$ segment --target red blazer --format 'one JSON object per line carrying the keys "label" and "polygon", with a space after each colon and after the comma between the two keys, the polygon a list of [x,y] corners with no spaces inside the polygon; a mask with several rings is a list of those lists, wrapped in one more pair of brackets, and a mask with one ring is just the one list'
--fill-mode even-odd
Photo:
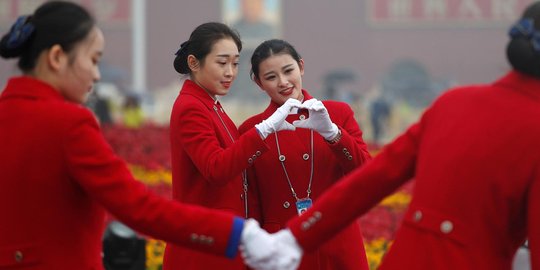
{"label": "red blazer", "polygon": [[[219,102],[215,102],[205,91],[191,80],[186,80],[173,107],[170,123],[171,135],[173,189],[173,197],[177,200],[210,208],[223,209],[240,216],[245,216],[245,209],[243,197],[243,181],[241,175],[244,170],[253,163],[254,159],[269,149],[253,127],[244,135],[239,137],[237,128],[224,111]],[[167,245],[164,260],[164,269],[214,269],[246,269],[239,255],[234,261],[223,258],[193,251],[173,245]]]}
{"label": "red blazer", "polygon": [[301,246],[308,250],[314,249],[406,182],[414,177],[416,181],[413,197],[393,245],[382,264],[380,269],[511,269],[512,261],[517,249],[528,236],[531,251],[532,269],[540,270],[540,80],[512,72],[493,84],[465,87],[448,92],[440,97],[424,114],[420,121],[389,145],[366,166],[353,172],[322,196],[316,205],[301,217],[292,220],[289,225]]}
{"label": "red blazer", "polygon": [[85,107],[65,101],[58,91],[43,82],[27,77],[11,78],[0,99],[0,269],[38,269],[42,270],[75,269],[102,269],[102,236],[105,224],[105,210],[109,211],[129,226],[145,234],[193,249],[224,255],[229,247],[230,256],[234,258],[235,242],[239,239],[230,238],[234,215],[223,212],[215,212],[198,207],[172,203],[151,193],[142,183],[134,180],[125,163],[117,157],[104,139],[93,114]]}
{"label": "red blazer", "polygon": [[[295,131],[278,131],[279,144],[282,154],[286,156],[285,166],[293,187],[299,198],[306,198],[310,175],[311,163],[313,157],[314,166],[311,197],[315,202],[325,190],[350,171],[366,162],[370,157],[366,145],[362,139],[362,133],[354,117],[353,111],[346,103],[331,101],[324,101],[325,105],[333,122],[341,129],[342,137],[340,141],[333,145],[329,144],[317,132],[313,132],[314,148],[312,157],[310,149],[310,130],[299,128]],[[295,200],[290,189],[288,182],[278,157],[275,135],[271,134],[265,141],[271,148],[269,152],[258,159],[254,166],[250,170],[249,176],[250,189],[253,193],[249,200],[252,211],[251,215],[259,220],[263,228],[270,232],[275,232],[285,227],[287,221],[297,215]],[[363,242],[359,226],[356,222],[318,250],[305,255],[299,269],[349,269],[353,270],[368,269]],[[272,101],[265,111],[248,119],[240,127],[240,133],[248,131],[256,124],[270,116],[279,106]],[[306,111],[299,114],[292,114],[286,119],[291,123],[301,115],[308,116]],[[304,89],[303,93],[306,100],[313,98]]]}

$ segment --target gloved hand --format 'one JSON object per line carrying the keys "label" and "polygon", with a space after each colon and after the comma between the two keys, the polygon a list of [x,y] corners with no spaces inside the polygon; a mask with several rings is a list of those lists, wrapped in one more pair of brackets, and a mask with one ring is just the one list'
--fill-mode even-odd
{"label": "gloved hand", "polygon": [[301,106],[301,102],[296,99],[289,98],[285,103],[274,112],[271,116],[264,120],[260,123],[255,125],[260,135],[264,140],[270,134],[282,130],[295,130],[294,126],[285,120],[292,108],[298,108]]}
{"label": "gloved hand", "polygon": [[250,267],[257,270],[296,270],[300,263],[303,252],[288,228],[271,235],[259,227],[258,223],[254,219],[250,219],[245,222],[244,229],[242,233],[240,250],[245,263]]}
{"label": "gloved hand", "polygon": [[249,219],[245,221],[240,241],[240,251],[245,263],[253,269],[264,270],[277,269],[277,247],[275,238],[260,227],[257,221],[253,219]]}
{"label": "gloved hand", "polygon": [[282,229],[273,235],[277,243],[278,256],[277,261],[277,269],[296,270],[300,264],[303,253],[303,251],[297,242],[295,238],[289,229]]}
{"label": "gloved hand", "polygon": [[309,117],[303,120],[297,120],[292,123],[295,127],[302,128],[307,128],[312,129],[319,133],[321,136],[327,140],[331,140],[335,138],[338,134],[339,130],[337,126],[331,120],[329,116],[328,112],[326,108],[322,102],[316,99],[311,99],[304,102],[300,108],[309,109]]}

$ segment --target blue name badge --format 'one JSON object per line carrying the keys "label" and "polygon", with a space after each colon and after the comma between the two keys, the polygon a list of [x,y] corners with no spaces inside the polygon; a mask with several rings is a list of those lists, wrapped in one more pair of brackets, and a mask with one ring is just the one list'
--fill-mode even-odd
{"label": "blue name badge", "polygon": [[301,199],[296,202],[296,206],[298,215],[301,215],[309,209],[312,205],[312,200],[309,198],[303,198],[305,199]]}

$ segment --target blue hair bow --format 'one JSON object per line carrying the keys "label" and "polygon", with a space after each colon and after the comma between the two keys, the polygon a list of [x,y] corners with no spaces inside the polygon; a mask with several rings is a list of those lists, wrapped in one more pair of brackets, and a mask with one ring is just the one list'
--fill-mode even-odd
{"label": "blue hair bow", "polygon": [[509,32],[510,37],[517,38],[521,37],[530,40],[533,47],[535,51],[540,52],[540,32],[534,29],[534,20],[530,18],[522,18],[516,23],[512,26]]}
{"label": "blue hair bow", "polygon": [[30,17],[29,15],[19,16],[15,23],[11,28],[9,37],[7,42],[6,47],[10,49],[16,48],[18,47],[30,38],[35,29],[35,27],[31,23],[27,22]]}

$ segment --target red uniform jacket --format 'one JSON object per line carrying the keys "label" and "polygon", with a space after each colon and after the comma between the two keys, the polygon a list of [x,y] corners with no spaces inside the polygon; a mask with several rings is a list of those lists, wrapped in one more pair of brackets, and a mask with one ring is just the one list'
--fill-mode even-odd
{"label": "red uniform jacket", "polygon": [[[354,113],[347,104],[333,101],[324,101],[325,105],[333,122],[341,129],[342,137],[340,141],[333,145],[329,144],[317,132],[313,131],[313,155],[311,157],[310,130],[299,128],[294,131],[278,131],[278,139],[281,152],[286,157],[285,166],[293,187],[299,198],[306,198],[310,176],[311,162],[314,157],[313,167],[312,193],[310,197],[315,201],[329,187],[350,171],[366,162],[370,157],[366,145],[362,139],[362,133],[354,117]],[[249,176],[250,190],[254,194],[248,198],[252,209],[251,215],[259,220],[263,228],[270,232],[275,232],[285,227],[287,221],[298,214],[293,196],[278,156],[275,134],[270,134],[266,140],[271,149],[268,153],[261,157],[250,170]],[[356,222],[317,251],[306,254],[303,259],[299,269],[349,269],[353,270],[368,269],[362,238],[359,226]],[[252,117],[240,126],[240,132],[246,132],[256,124],[270,116],[279,106],[272,101],[267,109],[262,113]],[[299,119],[300,115],[307,116],[307,110],[298,114],[291,114],[287,119],[290,123]],[[313,98],[304,90],[305,100]]]}
{"label": "red uniform jacket", "polygon": [[291,221],[289,226],[302,247],[310,251],[350,223],[404,183],[414,177],[416,181],[413,198],[394,242],[380,269],[511,269],[512,260],[518,248],[528,236],[531,250],[532,268],[536,270],[540,268],[540,80],[512,72],[492,85],[470,86],[447,92],[426,111],[420,121],[389,145],[367,165],[352,173],[321,197],[318,203],[302,216]]}
{"label": "red uniform jacket", "polygon": [[30,269],[51,270],[68,269],[95,270],[102,269],[102,235],[105,225],[105,208],[134,230],[190,248],[224,255],[228,246],[234,257],[234,243],[239,239],[229,239],[233,222],[233,215],[222,212],[214,212],[195,206],[176,204],[154,195],[141,183],[134,180],[125,163],[117,157],[104,139],[93,114],[84,107],[65,101],[58,91],[43,82],[28,77],[12,78],[0,98],[0,269]]}
{"label": "red uniform jacket", "polygon": [[[171,133],[173,188],[173,197],[182,202],[200,205],[210,208],[223,209],[240,216],[245,216],[242,173],[246,168],[252,164],[254,159],[269,149],[253,127],[244,135],[239,137],[237,128],[224,111],[219,103],[214,101],[205,91],[191,80],[186,80],[172,110],[170,123]],[[167,245],[164,260],[164,269],[214,269],[246,269],[239,255],[235,261],[220,257],[193,251],[173,245]]]}

